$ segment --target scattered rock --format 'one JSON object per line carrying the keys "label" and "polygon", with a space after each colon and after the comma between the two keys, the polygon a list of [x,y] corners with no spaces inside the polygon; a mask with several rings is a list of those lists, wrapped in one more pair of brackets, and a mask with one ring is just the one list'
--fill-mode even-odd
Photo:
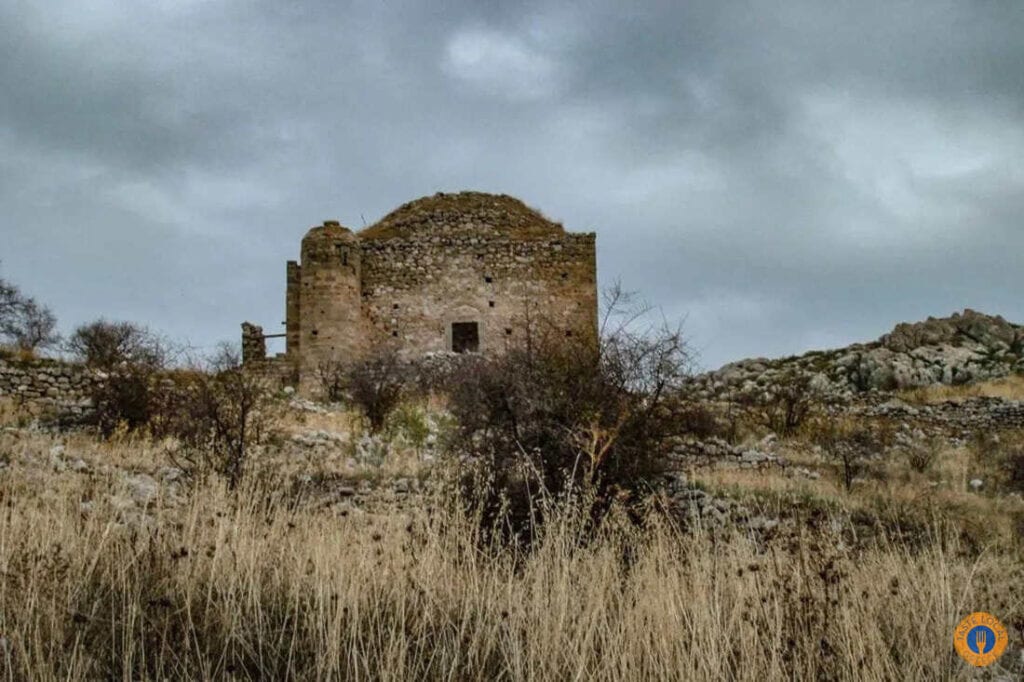
{"label": "scattered rock", "polygon": [[[1001,377],[1024,370],[1024,327],[1010,323],[998,316],[989,316],[969,309],[946,318],[932,318],[916,323],[902,323],[876,341],[828,351],[814,351],[801,356],[775,360],[757,358],[731,363],[718,370],[695,377],[692,384],[698,398],[732,399],[743,395],[754,396],[784,377],[806,377],[810,391],[827,400],[849,400],[853,395],[937,384],[953,385]],[[913,415],[916,408],[893,405],[894,409]]]}
{"label": "scattered rock", "polygon": [[762,531],[772,530],[778,525],[779,521],[776,519],[772,519],[762,516],[757,516],[747,520],[747,525],[751,530]]}
{"label": "scattered rock", "polygon": [[127,478],[126,483],[128,487],[130,496],[132,501],[140,506],[145,507],[154,501],[159,496],[159,483],[151,476],[139,473]]}
{"label": "scattered rock", "polygon": [[134,508],[135,504],[132,498],[120,495],[109,495],[108,499],[110,506],[115,510],[121,512]]}
{"label": "scattered rock", "polygon": [[165,485],[177,482],[183,479],[186,473],[180,468],[171,466],[164,466],[157,470],[156,474],[160,481]]}

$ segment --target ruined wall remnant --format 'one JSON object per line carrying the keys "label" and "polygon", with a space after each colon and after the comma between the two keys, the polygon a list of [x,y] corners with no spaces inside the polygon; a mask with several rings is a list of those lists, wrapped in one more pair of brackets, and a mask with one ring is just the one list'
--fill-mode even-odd
{"label": "ruined wall remnant", "polygon": [[[381,344],[395,344],[405,358],[413,358],[436,352],[500,352],[523,338],[531,326],[542,324],[550,332],[582,340],[597,336],[596,252],[594,234],[570,233],[513,197],[472,192],[439,194],[407,203],[357,234],[331,220],[311,229],[302,240],[300,261],[287,262],[285,320],[286,349],[285,360],[297,369],[307,387],[319,364],[355,360]],[[260,357],[255,342],[252,358]]]}
{"label": "ruined wall remnant", "polygon": [[55,412],[81,416],[92,408],[91,395],[96,384],[103,380],[103,376],[81,365],[45,359],[25,360],[0,358],[0,399],[6,399],[21,404],[52,408]]}
{"label": "ruined wall remnant", "polygon": [[266,342],[262,327],[246,322],[242,322],[242,360],[244,364],[248,364],[262,361],[266,359]]}

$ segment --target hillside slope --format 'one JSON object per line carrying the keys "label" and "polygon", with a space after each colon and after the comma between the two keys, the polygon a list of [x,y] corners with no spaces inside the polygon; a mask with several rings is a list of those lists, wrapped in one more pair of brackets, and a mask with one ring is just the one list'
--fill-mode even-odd
{"label": "hillside slope", "polygon": [[803,355],[779,359],[754,358],[731,363],[717,370],[695,377],[695,385],[704,397],[724,396],[739,391],[749,391],[794,376],[811,375],[816,388],[832,394],[849,395],[875,390],[894,390],[936,384],[957,385],[1024,372],[1024,326],[1011,323],[999,316],[991,316],[968,309],[945,318],[932,318],[916,323],[899,323],[893,330],[874,341],[826,351],[813,351]]}

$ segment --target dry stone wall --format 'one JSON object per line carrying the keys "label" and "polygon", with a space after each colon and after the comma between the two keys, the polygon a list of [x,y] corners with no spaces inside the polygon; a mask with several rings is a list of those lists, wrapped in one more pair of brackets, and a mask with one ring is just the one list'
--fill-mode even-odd
{"label": "dry stone wall", "polygon": [[930,405],[910,405],[897,400],[890,400],[878,405],[867,406],[854,411],[867,416],[909,420],[915,423],[924,423],[936,426],[990,432],[1013,429],[1024,429],[1024,402],[994,397],[978,397],[960,401],[951,401]]}
{"label": "dry stone wall", "polygon": [[80,415],[92,408],[90,396],[96,383],[103,380],[101,376],[79,365],[50,360],[21,360],[0,358],[0,399],[8,399],[17,403],[54,409],[59,412]]}

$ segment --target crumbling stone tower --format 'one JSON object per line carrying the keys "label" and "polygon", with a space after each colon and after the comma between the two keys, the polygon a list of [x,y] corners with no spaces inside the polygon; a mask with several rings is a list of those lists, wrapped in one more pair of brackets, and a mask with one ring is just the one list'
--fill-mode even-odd
{"label": "crumbling stone tower", "polygon": [[[583,339],[597,334],[597,304],[595,234],[570,233],[513,197],[473,192],[438,194],[405,204],[357,234],[332,220],[311,229],[302,240],[300,261],[287,263],[286,322],[286,353],[273,360],[298,370],[302,385],[309,386],[319,364],[357,358],[383,343],[395,343],[408,358],[439,352],[500,352],[526,335],[538,322],[564,336]],[[248,346],[254,350],[260,346],[253,337],[259,327],[248,326]],[[260,361],[250,353],[248,362]]]}
{"label": "crumbling stone tower", "polygon": [[361,301],[361,251],[359,241],[352,232],[335,221],[326,221],[323,225],[309,230],[301,242],[301,264],[291,261],[287,264],[286,331],[287,356],[298,365],[301,376],[310,374],[322,362],[360,355],[369,341]]}

